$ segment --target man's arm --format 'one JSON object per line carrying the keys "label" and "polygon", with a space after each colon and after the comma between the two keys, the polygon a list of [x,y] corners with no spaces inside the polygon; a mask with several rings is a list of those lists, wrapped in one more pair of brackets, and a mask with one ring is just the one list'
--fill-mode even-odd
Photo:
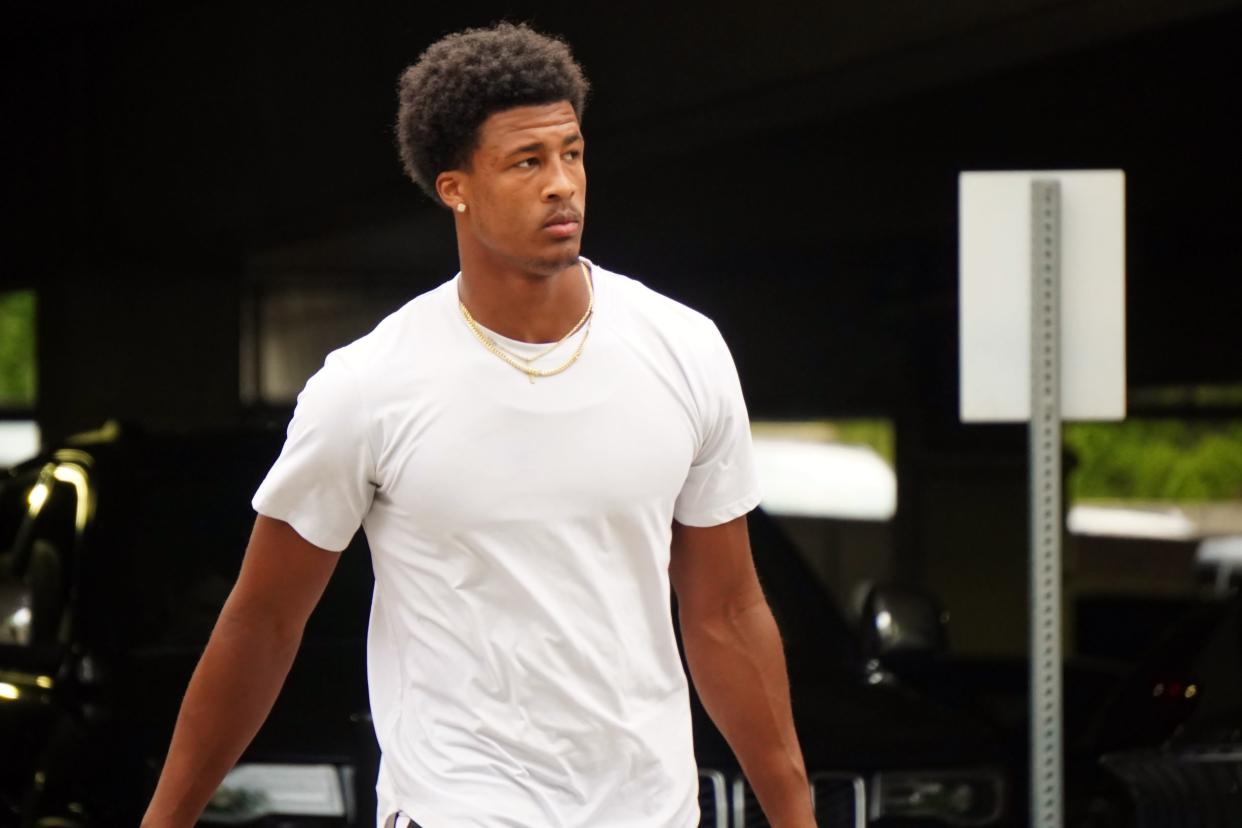
{"label": "man's arm", "polygon": [[320,598],[340,555],[304,541],[287,523],[260,515],[256,521],[239,575],[190,682],[179,713],[168,754],[156,790],[142,823],[145,828],[193,826],[227,772],[231,769],[267,717],[297,653],[307,618]]}
{"label": "man's arm", "polygon": [[815,825],[805,767],[793,724],[785,661],[777,628],[759,584],[751,556],[745,516],[718,526],[703,528],[674,523],[670,577],[677,596],[683,641],[690,674],[703,705],[730,745],[773,828],[811,828]]}

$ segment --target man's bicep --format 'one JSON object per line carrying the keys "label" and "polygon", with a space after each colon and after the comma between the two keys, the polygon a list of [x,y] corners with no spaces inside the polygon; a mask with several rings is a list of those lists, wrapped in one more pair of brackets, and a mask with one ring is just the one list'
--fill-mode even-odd
{"label": "man's bicep", "polygon": [[715,615],[750,605],[763,599],[751,555],[746,517],[742,515],[722,524],[706,527],[688,526],[674,521],[670,566],[670,579],[678,600],[679,610],[683,617]]}
{"label": "man's bicep", "polygon": [[341,554],[315,545],[306,540],[286,522],[260,514],[257,518],[246,551],[238,579],[225,610],[259,617],[289,632],[300,634],[311,612],[320,599]]}

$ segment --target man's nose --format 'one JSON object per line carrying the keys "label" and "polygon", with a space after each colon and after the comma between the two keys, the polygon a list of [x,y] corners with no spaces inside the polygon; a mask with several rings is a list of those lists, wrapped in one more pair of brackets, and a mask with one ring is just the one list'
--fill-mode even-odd
{"label": "man's nose", "polygon": [[545,200],[566,200],[572,197],[576,191],[576,184],[567,167],[566,163],[561,159],[557,158],[548,165],[548,179],[545,184],[543,196]]}

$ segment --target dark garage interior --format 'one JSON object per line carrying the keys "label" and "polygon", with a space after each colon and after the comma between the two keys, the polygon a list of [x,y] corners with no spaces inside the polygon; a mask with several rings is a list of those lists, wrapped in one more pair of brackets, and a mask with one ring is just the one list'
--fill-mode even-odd
{"label": "dark garage interior", "polygon": [[[1202,450],[1212,480],[1145,501],[1175,502],[1193,527],[1175,538],[1064,534],[1067,825],[1242,825],[1242,642],[1235,580],[1200,567],[1204,540],[1242,534],[1242,349],[1237,346],[1242,270],[1238,82],[1242,75],[1242,4],[1233,0],[835,4],[505,4],[169,3],[7,3],[2,14],[5,185],[0,296],[32,296],[33,390],[0,399],[3,420],[35,423],[44,450],[112,421],[121,433],[159,436],[264,432],[252,461],[219,446],[185,450],[184,467],[226,456],[247,490],[168,485],[200,504],[218,498],[244,510],[288,420],[297,391],[326,355],[457,270],[450,216],[404,178],[394,146],[395,79],[429,42],[450,31],[509,18],[565,37],[593,82],[584,122],[591,193],[584,254],[708,314],[730,342],[752,418],[783,435],[815,423],[881,423],[896,488],[896,513],[884,521],[765,519],[751,533],[778,536],[759,568],[769,592],[793,595],[783,626],[799,712],[808,760],[829,772],[887,740],[859,769],[874,823],[891,825],[875,810],[884,761],[942,738],[922,718],[948,723],[962,758],[973,756],[960,710],[990,722],[1010,784],[996,824],[1027,825],[1026,764],[1028,478],[1025,425],[962,425],[958,413],[958,176],[962,171],[1120,169],[1126,173],[1126,382],[1129,424],[1153,423],[1143,440],[1176,428],[1183,458]],[[805,690],[851,669],[834,661],[807,668],[825,626],[865,654],[866,588],[887,583],[932,597],[948,618],[944,651],[892,668],[926,702],[904,737],[851,734]],[[1194,798],[1206,810],[1146,812],[1125,770],[1146,755],[1173,777],[1176,751],[1210,747],[1234,757]],[[1067,500],[1115,497],[1072,476],[1091,471],[1090,435],[1066,426]],[[365,630],[366,571],[340,588],[339,605],[362,608],[342,629]],[[1179,698],[1153,713],[1127,700],[1128,687],[1153,685]],[[40,825],[19,815],[29,792],[0,797],[0,824]],[[197,600],[218,607],[240,547]],[[6,790],[21,790],[27,767],[10,754],[0,757]],[[177,697],[143,702],[175,716]],[[1214,673],[1185,660],[1208,649]],[[807,744],[842,727],[839,746]],[[25,736],[38,755],[53,737]]]}

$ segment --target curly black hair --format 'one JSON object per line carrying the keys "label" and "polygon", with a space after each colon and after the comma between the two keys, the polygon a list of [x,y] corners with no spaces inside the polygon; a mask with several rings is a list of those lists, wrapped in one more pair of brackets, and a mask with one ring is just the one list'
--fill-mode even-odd
{"label": "curly black hair", "polygon": [[445,37],[428,47],[416,63],[403,70],[398,83],[399,105],[396,129],[399,154],[407,175],[438,203],[442,203],[435,189],[436,176],[446,170],[468,168],[469,159],[477,144],[479,127],[490,114],[514,107],[568,101],[581,121],[589,84],[566,42],[537,32],[525,24],[500,23],[491,28],[468,29]]}

